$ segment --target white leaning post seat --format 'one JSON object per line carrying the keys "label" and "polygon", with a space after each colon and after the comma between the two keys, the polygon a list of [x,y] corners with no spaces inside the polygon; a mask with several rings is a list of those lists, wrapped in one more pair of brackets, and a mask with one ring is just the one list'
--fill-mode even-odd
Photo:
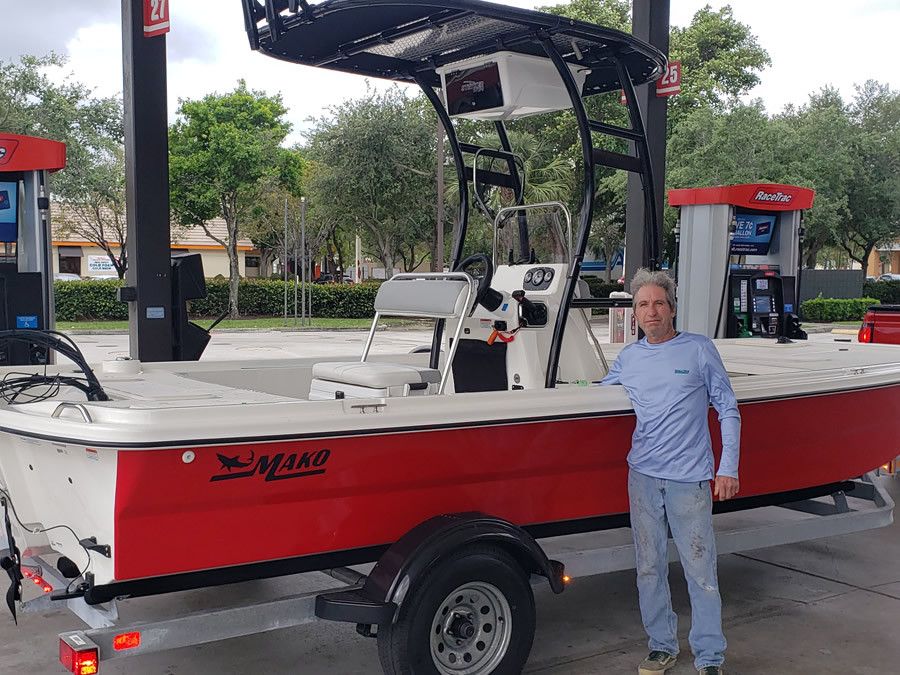
{"label": "white leaning post seat", "polygon": [[[425,395],[443,392],[462,327],[462,317],[471,310],[474,296],[474,280],[464,273],[436,273],[398,275],[382,284],[375,299],[375,317],[360,361],[348,362],[324,362],[313,365],[310,400],[332,400],[336,398],[378,398],[398,396]],[[451,351],[446,360],[443,372],[427,367],[401,363],[371,362],[367,359],[379,320],[383,316],[397,316],[440,319],[456,319],[457,328]]]}

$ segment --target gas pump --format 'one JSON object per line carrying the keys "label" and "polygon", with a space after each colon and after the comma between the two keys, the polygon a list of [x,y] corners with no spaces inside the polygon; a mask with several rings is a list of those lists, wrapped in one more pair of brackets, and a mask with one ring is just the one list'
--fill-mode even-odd
{"label": "gas pump", "polygon": [[803,187],[775,184],[745,184],[720,187],[669,190],[669,203],[679,209],[677,277],[678,287],[677,327],[681,330],[703,334],[712,338],[731,337],[763,337],[783,339],[805,339],[806,335],[799,327],[798,310],[803,229],[802,213],[813,205],[814,191]]}
{"label": "gas pump", "polygon": [[[40,138],[0,133],[0,330],[29,329],[45,330],[54,328],[53,285],[48,174],[65,167],[66,149],[64,144]],[[0,345],[0,365],[25,365],[47,363],[46,349],[25,342],[3,341]]]}

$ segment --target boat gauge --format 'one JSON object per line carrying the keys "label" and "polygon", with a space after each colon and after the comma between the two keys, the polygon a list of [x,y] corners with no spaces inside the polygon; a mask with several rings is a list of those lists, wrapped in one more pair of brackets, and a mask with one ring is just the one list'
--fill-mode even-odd
{"label": "boat gauge", "polygon": [[544,281],[544,277],[545,273],[543,269],[538,269],[533,272],[532,280],[535,286],[540,285]]}
{"label": "boat gauge", "polygon": [[532,271],[527,271],[524,277],[524,283],[526,284],[531,283],[532,279]]}
{"label": "boat gauge", "polygon": [[547,269],[544,273],[544,281],[548,283],[553,279],[554,273],[552,269]]}

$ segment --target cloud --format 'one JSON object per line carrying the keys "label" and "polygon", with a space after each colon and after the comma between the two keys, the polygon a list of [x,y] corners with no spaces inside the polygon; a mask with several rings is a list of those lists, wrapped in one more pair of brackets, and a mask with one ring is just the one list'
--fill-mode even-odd
{"label": "cloud", "polygon": [[[809,12],[810,2],[786,3],[782,0],[680,0],[672,5],[672,24],[687,26],[696,11],[708,2],[715,8],[730,3],[738,20],[747,24],[773,58],[773,66],[762,73],[762,83],[750,95],[763,98],[769,112],[777,112],[787,103],[805,103],[809,93],[828,83],[838,86],[847,99],[853,95],[853,84],[872,78],[898,86],[893,49],[895,27],[900,24],[900,8],[895,0],[865,0],[848,13],[846,3],[828,0],[815,3],[816,11]],[[366,83],[362,78],[335,72],[298,66],[253,53],[247,43],[240,3],[236,0],[191,0],[171,4],[172,30],[167,36],[168,117],[174,119],[179,99],[197,99],[213,92],[223,93],[234,89],[238,80],[244,78],[251,89],[282,94],[295,130],[288,142],[301,141],[300,131],[308,126],[307,118],[324,115],[328,107],[365,93]],[[0,0],[4,5],[16,4],[16,10],[4,12],[4,37],[0,45],[0,58],[15,58],[24,53],[43,55],[52,50],[70,57],[67,72],[94,89],[96,96],[118,95],[123,91],[120,0]],[[558,1],[500,0],[504,4],[521,7],[548,6]],[[373,87],[390,86],[384,81],[372,80]]]}
{"label": "cloud", "polygon": [[[3,37],[0,41],[0,60],[16,59],[23,54],[44,55],[52,51],[66,53],[65,45],[79,29],[109,22],[119,25],[120,19],[119,1],[115,0],[44,0],[28,2],[5,1],[6,6],[3,11]],[[14,3],[15,9],[10,8]]]}

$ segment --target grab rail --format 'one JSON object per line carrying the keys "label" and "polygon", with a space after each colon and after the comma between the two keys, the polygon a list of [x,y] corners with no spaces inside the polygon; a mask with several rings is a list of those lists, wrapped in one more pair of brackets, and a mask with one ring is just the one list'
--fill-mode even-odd
{"label": "grab rail", "polygon": [[51,415],[52,419],[58,419],[66,409],[74,409],[81,413],[84,422],[89,424],[93,423],[92,417],[84,405],[79,403],[63,402],[59,404]]}

